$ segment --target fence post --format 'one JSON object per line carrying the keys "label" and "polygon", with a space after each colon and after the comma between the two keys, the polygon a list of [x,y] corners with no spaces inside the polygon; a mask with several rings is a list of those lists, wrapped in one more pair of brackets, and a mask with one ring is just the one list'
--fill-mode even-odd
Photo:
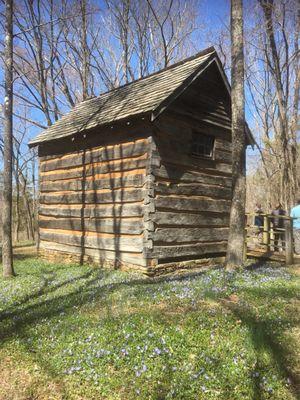
{"label": "fence post", "polygon": [[263,235],[263,244],[265,244],[267,248],[267,250],[270,250],[270,221],[267,215],[264,215]]}
{"label": "fence post", "polygon": [[244,254],[243,261],[246,262],[247,258],[247,227],[245,230],[244,246]]}
{"label": "fence post", "polygon": [[294,262],[294,258],[293,239],[293,227],[292,220],[293,219],[289,218],[285,220],[285,254],[286,264],[289,265],[293,264]]}

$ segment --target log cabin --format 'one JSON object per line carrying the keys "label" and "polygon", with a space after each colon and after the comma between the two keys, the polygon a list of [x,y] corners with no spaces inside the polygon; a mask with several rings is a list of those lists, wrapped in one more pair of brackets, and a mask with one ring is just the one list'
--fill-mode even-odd
{"label": "log cabin", "polygon": [[[231,124],[231,106],[230,87],[215,48],[209,48],[192,57],[145,77],[80,103],[75,108],[28,143],[31,147],[38,146],[40,187],[39,206],[39,251],[45,257],[56,256],[84,262],[89,261],[105,266],[140,269],[149,274],[153,274],[179,267],[220,260],[225,254],[227,242],[232,189]],[[253,138],[246,124],[245,131],[248,145],[253,143]]]}

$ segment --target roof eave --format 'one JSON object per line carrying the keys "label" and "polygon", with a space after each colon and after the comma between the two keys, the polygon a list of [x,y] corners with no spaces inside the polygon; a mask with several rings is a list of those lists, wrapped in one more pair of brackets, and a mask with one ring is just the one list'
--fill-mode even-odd
{"label": "roof eave", "polygon": [[119,124],[131,122],[132,120],[140,118],[145,120],[148,115],[150,117],[149,120],[151,121],[151,111],[147,111],[149,112],[144,112],[135,114],[116,120],[112,121],[108,123],[100,123],[90,128],[85,130],[81,130],[62,137],[50,137],[47,139],[42,140],[34,139],[28,142],[28,147],[31,148],[44,144],[65,139],[71,138],[95,129],[101,127],[101,128],[105,128]]}

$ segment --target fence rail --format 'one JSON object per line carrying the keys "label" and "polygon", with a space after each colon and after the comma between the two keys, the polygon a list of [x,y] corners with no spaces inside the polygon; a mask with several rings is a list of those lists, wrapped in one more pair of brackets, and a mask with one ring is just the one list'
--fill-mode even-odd
{"label": "fence rail", "polygon": [[[256,244],[258,248],[263,248],[266,252],[271,253],[280,254],[280,252],[284,252],[285,256],[285,262],[289,265],[294,263],[294,254],[293,231],[293,222],[291,217],[285,216],[268,214],[248,213],[246,215],[246,245],[247,251],[253,244],[255,244],[255,238],[257,242]],[[259,218],[262,224],[255,223],[255,219]],[[276,225],[273,221],[277,221]],[[280,227],[276,226],[280,224]]]}

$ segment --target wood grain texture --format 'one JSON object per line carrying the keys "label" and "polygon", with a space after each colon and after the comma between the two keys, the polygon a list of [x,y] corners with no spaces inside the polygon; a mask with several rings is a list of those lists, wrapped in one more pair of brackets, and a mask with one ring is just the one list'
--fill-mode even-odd
{"label": "wood grain texture", "polygon": [[230,201],[226,200],[219,200],[200,198],[202,197],[196,198],[191,196],[190,198],[186,197],[180,197],[162,196],[158,195],[155,199],[155,207],[158,209],[179,210],[182,211],[196,211],[201,212],[230,213]]}
{"label": "wood grain texture", "polygon": [[97,206],[87,207],[79,207],[69,206],[65,208],[61,206],[57,207],[46,207],[42,205],[40,208],[39,213],[41,215],[59,217],[76,217],[95,218],[114,217],[112,218],[129,217],[137,217],[143,215],[143,204],[139,204],[111,205],[106,205],[102,207]]}
{"label": "wood grain texture", "polygon": [[98,219],[66,218],[46,218],[40,217],[39,224],[40,228],[54,229],[61,230],[74,230],[76,231],[84,229],[86,231],[103,233],[128,234],[137,234],[139,235],[143,233],[144,226],[141,218],[126,219],[122,218]]}
{"label": "wood grain texture", "polygon": [[118,189],[105,192],[87,192],[79,193],[57,194],[55,195],[51,193],[50,194],[40,195],[40,204],[92,204],[105,203],[109,204],[124,203],[136,202],[143,201],[145,193],[142,189]]}
{"label": "wood grain texture", "polygon": [[223,253],[227,252],[226,251],[227,242],[226,241],[222,242],[213,242],[192,244],[182,245],[184,244],[176,245],[160,246],[156,246],[146,254],[149,258],[166,259],[171,259],[177,257],[189,257],[193,256],[196,258],[205,255]]}
{"label": "wood grain texture", "polygon": [[145,174],[135,174],[133,175],[128,175],[115,178],[104,178],[97,180],[92,180],[72,179],[65,181],[45,181],[40,183],[40,188],[41,192],[52,192],[65,190],[70,191],[94,190],[109,189],[125,188],[132,187],[141,187],[144,185],[146,178]]}
{"label": "wood grain texture", "polygon": [[184,182],[198,182],[203,184],[224,186],[227,187],[231,187],[231,177],[227,176],[214,175],[203,172],[202,173],[195,171],[191,171],[176,165],[163,165],[160,167],[154,167],[153,172],[154,176],[161,178],[165,178],[171,180],[179,181]]}
{"label": "wood grain texture", "polygon": [[68,234],[63,234],[58,231],[54,231],[42,229],[40,229],[40,239],[46,241],[69,245],[78,246],[83,248],[87,247],[92,248],[107,250],[111,250],[121,252],[123,251],[128,252],[143,252],[143,239],[144,238],[132,235],[128,237],[113,235],[110,237],[105,236],[101,234],[91,236],[86,233],[82,234],[78,234],[73,231]]}
{"label": "wood grain texture", "polygon": [[227,187],[216,186],[192,183],[187,184],[181,183],[177,183],[169,182],[163,181],[165,182],[155,182],[154,189],[156,194],[169,195],[184,195],[203,196],[224,199],[231,199],[231,188]]}
{"label": "wood grain texture", "polygon": [[[84,178],[85,181],[96,181],[102,179],[109,179],[111,180],[125,177],[130,175],[134,175],[145,174],[145,167],[146,163],[143,159],[143,167],[128,170],[112,171],[103,170],[101,166],[94,170],[85,170],[84,168],[80,169],[76,169],[75,171],[66,169],[67,170],[57,170],[57,173],[53,173],[52,170],[50,175],[46,175],[40,174],[40,180],[42,182],[49,181],[68,180],[77,178],[80,179]],[[102,169],[103,172],[98,172]]]}
{"label": "wood grain texture", "polygon": [[148,139],[141,139],[133,142],[129,142],[122,144],[110,146],[103,146],[92,149],[69,154],[62,156],[58,156],[49,160],[41,160],[41,173],[61,169],[80,167],[84,164],[86,165],[100,163],[114,165],[118,165],[117,160],[123,160],[128,163],[136,160],[145,158],[148,151]]}
{"label": "wood grain texture", "polygon": [[154,246],[156,246],[156,242],[163,244],[169,243],[172,244],[176,244],[187,242],[196,242],[219,241],[226,240],[228,236],[228,228],[208,228],[194,227],[182,228],[167,227],[165,228],[159,228],[154,231],[151,236],[154,242]]}
{"label": "wood grain texture", "polygon": [[195,211],[195,213],[187,212],[174,212],[174,209],[173,212],[157,211],[151,216],[151,220],[158,226],[175,226],[179,227],[194,226],[198,227],[200,229],[204,226],[228,226],[229,222],[229,214],[211,213],[206,211],[202,212]]}
{"label": "wood grain texture", "polygon": [[[107,250],[90,248],[85,247],[83,251],[80,247],[76,246],[63,244],[41,240],[40,244],[40,248],[52,252],[59,252],[67,254],[73,254],[78,257],[76,261],[85,261],[89,262],[91,258],[93,262],[99,263],[102,267],[106,260],[112,261],[115,265],[115,266],[119,267],[119,263],[127,263],[140,266],[147,267],[147,260],[144,258],[143,253],[139,252],[133,253],[135,252],[126,253],[128,252],[119,252]],[[113,265],[109,267],[115,267]]]}

